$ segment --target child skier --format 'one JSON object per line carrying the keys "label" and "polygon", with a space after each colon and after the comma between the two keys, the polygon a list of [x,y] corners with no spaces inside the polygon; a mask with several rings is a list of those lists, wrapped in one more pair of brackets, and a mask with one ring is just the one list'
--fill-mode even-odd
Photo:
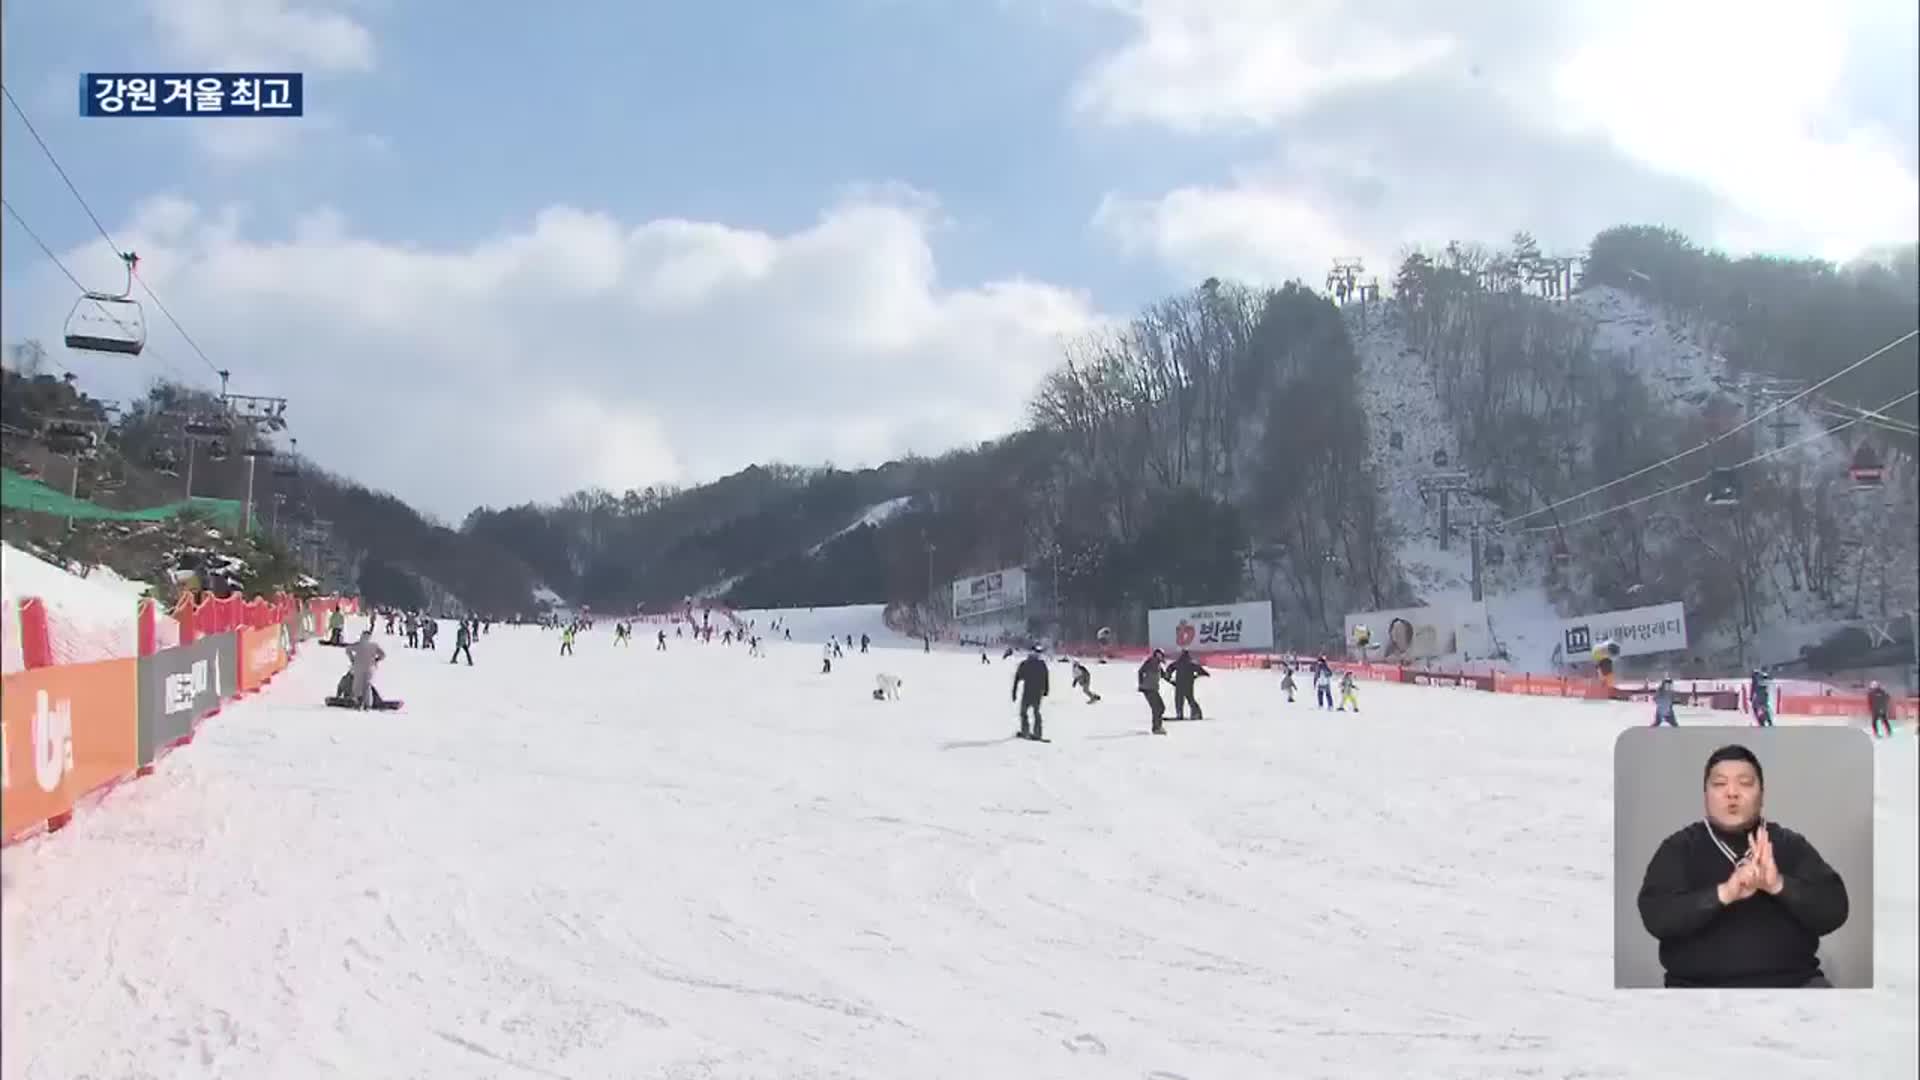
{"label": "child skier", "polygon": [[1357,698],[1357,687],[1353,674],[1345,671],[1342,675],[1340,686],[1340,702],[1336,711],[1346,711],[1349,704],[1351,704],[1354,712],[1359,713]]}
{"label": "child skier", "polygon": [[1285,694],[1288,703],[1294,703],[1296,686],[1294,675],[1294,670],[1291,664],[1283,662],[1282,666],[1283,676],[1280,685]]}
{"label": "child skier", "polygon": [[1675,693],[1671,675],[1664,675],[1657,688],[1654,697],[1654,719],[1651,726],[1678,726],[1675,714]]}
{"label": "child skier", "polygon": [[560,655],[573,655],[573,650],[576,632],[574,624],[570,624],[562,631],[560,649]]}

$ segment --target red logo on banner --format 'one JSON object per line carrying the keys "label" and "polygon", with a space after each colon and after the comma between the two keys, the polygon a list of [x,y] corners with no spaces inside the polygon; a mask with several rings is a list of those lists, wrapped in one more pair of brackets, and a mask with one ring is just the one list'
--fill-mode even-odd
{"label": "red logo on banner", "polygon": [[1176,646],[1184,649],[1191,646],[1196,636],[1196,629],[1189,621],[1181,620],[1176,626],[1175,640]]}

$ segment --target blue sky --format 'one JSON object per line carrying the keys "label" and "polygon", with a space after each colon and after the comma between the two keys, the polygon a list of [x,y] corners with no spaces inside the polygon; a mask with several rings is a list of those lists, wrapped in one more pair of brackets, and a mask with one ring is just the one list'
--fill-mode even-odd
{"label": "blue sky", "polygon": [[[1618,221],[1658,221],[1728,247],[1845,255],[1916,232],[1913,5],[1881,0],[1826,5],[1702,0],[1676,13],[1656,0],[1449,4],[1387,0],[1362,8],[1316,0],[817,0],[807,3],[570,2],[531,8],[489,0],[74,0],[5,8],[5,80],[121,244],[141,251],[144,275],[240,391],[290,396],[304,452],[456,521],[473,504],[556,498],[579,486],[699,480],[764,459],[868,465],[905,451],[933,452],[1009,430],[1061,347],[1207,276],[1315,282],[1334,255],[1361,255],[1382,271],[1406,245],[1501,240],[1520,228],[1565,251]],[[75,116],[76,77],[86,70],[243,70],[304,70],[309,114],[303,121],[106,121]],[[205,380],[206,366],[158,317],[145,361],[106,361],[57,346],[73,290],[10,222],[0,252],[0,333],[52,343],[56,361],[115,393],[167,372]],[[1,165],[7,198],[78,273],[113,277],[108,250],[9,112]]]}

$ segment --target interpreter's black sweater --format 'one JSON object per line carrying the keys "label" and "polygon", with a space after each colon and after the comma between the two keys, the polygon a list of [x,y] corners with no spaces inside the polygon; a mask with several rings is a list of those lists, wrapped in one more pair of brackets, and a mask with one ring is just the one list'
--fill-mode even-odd
{"label": "interpreter's black sweater", "polygon": [[[1637,902],[1644,926],[1657,939],[1667,987],[1798,988],[1821,974],[1817,952],[1820,938],[1845,924],[1850,905],[1844,882],[1803,836],[1773,822],[1766,823],[1783,886],[1778,896],[1761,892],[1723,907],[1716,890],[1732,874],[1733,864],[1714,842],[1706,821],[1691,824],[1665,839],[1650,861]],[[1732,834],[1714,830],[1737,856],[1745,855],[1751,832]]]}

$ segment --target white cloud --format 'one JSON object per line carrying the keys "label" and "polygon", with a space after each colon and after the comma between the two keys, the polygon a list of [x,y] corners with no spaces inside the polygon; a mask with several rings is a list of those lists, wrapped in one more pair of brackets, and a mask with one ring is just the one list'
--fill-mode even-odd
{"label": "white cloud", "polygon": [[309,72],[350,72],[371,70],[375,59],[374,39],[368,28],[342,9],[339,1],[297,2],[293,0],[146,0],[146,12],[160,46],[180,60],[218,70],[301,70]]}
{"label": "white cloud", "polygon": [[[145,0],[145,11],[156,49],[170,62],[187,69],[229,71],[300,71],[308,76],[309,103],[300,119],[210,121],[188,125],[183,129],[213,161],[225,166],[248,166],[286,156],[317,134],[338,134],[343,126],[339,117],[312,104],[313,76],[365,74],[375,66],[376,50],[372,31],[350,12],[351,0]],[[357,149],[379,149],[378,136],[357,136]]]}
{"label": "white cloud", "polygon": [[1676,6],[1656,0],[1577,0],[1553,6],[1497,0],[1467,8],[1394,0],[1367,5],[1275,4],[1249,0],[1141,0],[1125,6],[1133,36],[1083,75],[1075,96],[1080,115],[1105,124],[1153,124],[1176,132],[1265,131],[1279,146],[1270,159],[1225,181],[1153,195],[1115,194],[1095,221],[1127,245],[1216,273],[1251,261],[1275,271],[1365,249],[1385,257],[1407,242],[1496,241],[1522,227],[1562,245],[1580,245],[1605,224],[1642,220],[1679,225],[1710,244],[1838,257],[1920,232],[1920,136],[1915,129],[1913,43],[1920,21],[1911,2],[1859,0],[1823,6],[1789,0],[1705,0]]}
{"label": "white cloud", "polygon": [[[209,354],[234,370],[234,392],[287,395],[302,449],[324,464],[457,520],[475,504],[554,498],[586,483],[618,489],[661,480],[698,481],[758,460],[866,462],[993,437],[1015,427],[1036,381],[1057,361],[1061,338],[1083,331],[1097,318],[1084,296],[1021,279],[956,289],[939,283],[926,203],[843,202],[806,229],[779,235],[690,220],[631,223],[579,208],[552,206],[512,232],[447,251],[401,246],[356,233],[344,214],[319,208],[273,239],[251,233],[241,210],[151,199],[113,233],[142,254],[142,272]],[[11,337],[38,337],[91,384],[131,393],[165,369],[205,376],[205,367],[150,309],[153,347],[141,362],[86,358],[57,346],[72,290],[50,270],[9,285],[5,307]],[[82,276],[111,274],[101,244],[62,254]]]}

